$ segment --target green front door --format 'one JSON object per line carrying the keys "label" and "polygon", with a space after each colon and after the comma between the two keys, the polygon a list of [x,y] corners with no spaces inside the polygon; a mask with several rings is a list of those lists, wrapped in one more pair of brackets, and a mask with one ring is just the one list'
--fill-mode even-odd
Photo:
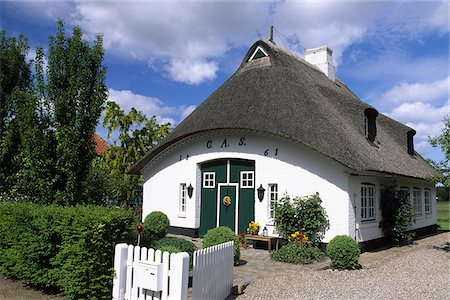
{"label": "green front door", "polygon": [[227,185],[219,187],[220,191],[219,203],[220,203],[219,226],[226,226],[234,230],[235,226],[236,208],[236,187]]}
{"label": "green front door", "polygon": [[200,221],[199,235],[204,236],[209,229],[217,227],[217,199],[218,183],[227,181],[226,176],[227,160],[216,160],[211,162],[206,163],[201,166],[202,176],[201,202]]}
{"label": "green front door", "polygon": [[[255,165],[254,161],[238,159],[221,159],[201,164],[201,174],[202,182],[201,193],[200,222],[199,235],[204,236],[209,229],[219,226],[226,226],[238,233],[245,232],[249,222],[254,219],[255,191]],[[229,203],[224,204],[225,195],[229,197]],[[243,173],[246,173],[243,178]]]}

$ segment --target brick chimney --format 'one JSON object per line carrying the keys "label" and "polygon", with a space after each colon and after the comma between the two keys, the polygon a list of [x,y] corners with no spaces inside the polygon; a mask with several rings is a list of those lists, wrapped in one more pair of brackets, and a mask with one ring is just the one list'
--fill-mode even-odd
{"label": "brick chimney", "polygon": [[336,78],[335,71],[335,67],[332,61],[332,50],[326,46],[323,46],[315,48],[305,50],[305,60],[315,66],[323,72],[328,78],[334,82]]}

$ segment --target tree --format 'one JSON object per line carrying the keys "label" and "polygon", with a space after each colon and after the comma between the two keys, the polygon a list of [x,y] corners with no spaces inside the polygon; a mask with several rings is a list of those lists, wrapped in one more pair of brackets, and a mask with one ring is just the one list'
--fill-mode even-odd
{"label": "tree", "polygon": [[16,163],[14,158],[19,148],[20,140],[16,117],[16,99],[18,91],[29,91],[31,87],[31,66],[26,60],[26,56],[29,51],[28,41],[24,36],[20,35],[17,39],[12,37],[7,37],[6,32],[2,30],[0,33],[0,194],[11,189],[14,183],[13,176],[18,170],[20,165]]}
{"label": "tree", "polygon": [[441,134],[435,137],[429,137],[429,142],[434,148],[439,146],[444,154],[444,159],[438,162],[431,160],[430,159],[430,163],[440,172],[440,175],[437,175],[430,178],[433,182],[442,184],[448,187],[450,186],[450,115],[447,115],[444,120],[444,127]]}
{"label": "tree", "polygon": [[58,202],[73,204],[80,200],[82,193],[82,186],[89,173],[89,167],[95,155],[93,147],[92,138],[107,96],[107,90],[104,82],[105,80],[106,67],[102,65],[103,55],[102,36],[97,36],[92,47],[82,40],[82,33],[80,27],[74,27],[72,37],[66,37],[63,22],[59,19],[57,33],[55,37],[50,38],[46,92],[51,104],[49,108],[54,107],[53,116],[53,125],[55,129],[56,149],[56,164],[59,175],[57,179],[58,190],[57,197]]}
{"label": "tree", "polygon": [[[1,173],[16,184],[8,189],[9,194],[16,192],[27,197],[30,201],[44,203],[56,203],[68,205],[84,202],[82,197],[86,194],[86,182],[92,174],[90,167],[95,156],[92,139],[107,97],[105,82],[106,67],[102,65],[103,55],[102,38],[99,34],[95,39],[92,48],[83,38],[80,27],[74,27],[70,37],[66,36],[63,21],[59,20],[56,35],[50,38],[47,60],[47,67],[44,63],[45,52],[41,47],[37,49],[34,63],[35,71],[29,86],[24,84],[30,72],[25,57],[28,47],[25,42],[19,44],[18,54],[6,56],[5,63],[1,61],[3,75],[3,64],[8,65],[18,60],[18,66],[23,68],[24,79],[9,82],[1,76],[2,96],[1,126],[10,126],[13,121],[18,139],[13,160],[18,168],[11,173]],[[1,42],[3,59],[4,46],[13,43],[2,35]],[[12,91],[11,96],[2,89],[5,84]],[[2,151],[2,160],[12,151]],[[2,128],[2,148],[9,140],[3,137]],[[14,76],[6,74],[7,78]]]}
{"label": "tree", "polygon": [[103,159],[104,165],[112,177],[114,190],[113,194],[120,204],[129,206],[132,199],[140,197],[142,190],[142,176],[127,175],[126,172],[129,168],[146,154],[160,140],[168,134],[170,128],[170,124],[158,124],[155,116],[148,118],[143,113],[132,108],[127,115],[116,102],[108,101],[106,107],[106,112],[103,124],[108,130],[108,139],[116,129],[119,133],[118,139],[103,155]]}

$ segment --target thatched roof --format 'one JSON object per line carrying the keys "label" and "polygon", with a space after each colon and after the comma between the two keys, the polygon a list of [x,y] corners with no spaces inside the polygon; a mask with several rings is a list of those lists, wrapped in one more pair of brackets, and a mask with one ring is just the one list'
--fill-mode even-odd
{"label": "thatched roof", "polygon": [[[434,169],[418,154],[410,155],[407,151],[407,132],[412,129],[381,114],[376,118],[377,134],[373,143],[366,139],[364,133],[364,111],[371,106],[363,102],[357,97],[340,81],[333,82],[312,65],[292,55],[269,41],[260,40],[251,47],[236,73],[211,95],[164,139],[143,158],[132,167],[129,172],[137,175],[156,155],[176,142],[201,132],[228,129],[242,129],[260,133],[276,135],[307,146],[356,171],[373,171],[422,178],[434,173]],[[270,56],[249,61],[257,46],[261,46]]]}

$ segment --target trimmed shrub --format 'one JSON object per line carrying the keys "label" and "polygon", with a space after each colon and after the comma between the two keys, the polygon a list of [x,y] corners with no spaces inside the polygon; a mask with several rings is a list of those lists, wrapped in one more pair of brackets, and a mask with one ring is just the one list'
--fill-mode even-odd
{"label": "trimmed shrub", "polygon": [[331,259],[332,267],[339,269],[360,269],[359,259],[360,253],[360,249],[358,243],[351,237],[347,235],[338,235],[333,238],[327,246],[326,250],[328,255]]}
{"label": "trimmed shrub", "polygon": [[142,239],[144,244],[151,244],[152,241],[160,239],[166,236],[168,232],[170,226],[170,222],[166,214],[162,212],[158,211],[154,211],[145,217],[143,224]]}
{"label": "trimmed shrub", "polygon": [[220,227],[214,228],[207,231],[206,235],[205,235],[202,243],[202,247],[205,248],[216,245],[224,243],[230,241],[234,241],[234,264],[239,266],[240,254],[239,241],[238,237],[231,229],[227,227],[222,226]]}
{"label": "trimmed shrub", "polygon": [[177,253],[184,252],[182,251],[178,248],[174,246],[166,245],[167,246],[163,246],[158,249],[159,250],[162,252]]}
{"label": "trimmed shrub", "polygon": [[309,264],[319,260],[323,258],[323,254],[318,248],[311,245],[300,242],[290,242],[279,249],[279,250],[271,252],[271,256],[272,260],[289,263],[296,264]]}
{"label": "trimmed shrub", "polygon": [[62,291],[67,299],[110,299],[112,282],[114,276],[113,261],[115,244],[122,242],[131,243],[129,239],[135,222],[135,218],[132,211],[119,208],[109,208],[94,206],[63,207],[51,205],[47,206],[28,203],[8,203],[0,202],[0,272],[12,278],[23,280],[29,284],[48,289],[53,289]]}
{"label": "trimmed shrub", "polygon": [[172,237],[165,237],[163,238],[152,242],[152,243],[149,248],[158,249],[164,252],[169,250],[162,250],[168,248],[168,249],[175,248],[179,250],[180,251],[174,252],[172,252],[168,251],[171,253],[186,252],[189,254],[190,262],[190,267],[192,270],[193,264],[193,255],[196,248],[195,244],[189,241],[180,238]]}
{"label": "trimmed shrub", "polygon": [[180,238],[172,237],[166,237],[155,241],[150,244],[150,247],[156,249],[160,249],[160,251],[162,247],[168,247],[166,246],[174,247],[180,250],[180,252],[187,252],[191,257],[196,249],[196,248],[195,244],[189,241]]}

